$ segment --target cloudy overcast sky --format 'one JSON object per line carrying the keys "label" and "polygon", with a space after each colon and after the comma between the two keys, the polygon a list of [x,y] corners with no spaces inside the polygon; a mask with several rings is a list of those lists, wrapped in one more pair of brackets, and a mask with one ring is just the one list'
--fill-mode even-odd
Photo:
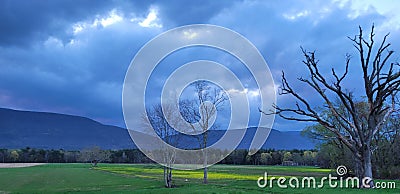
{"label": "cloudy overcast sky", "polygon": [[[392,59],[398,61],[400,49],[400,14],[397,9],[400,5],[399,1],[365,1],[361,0],[355,1],[340,0],[328,1],[183,1],[176,0],[168,1],[60,1],[34,1],[0,0],[0,107],[24,110],[53,112],[85,116],[107,124],[124,126],[122,110],[122,88],[125,74],[132,59],[140,48],[147,42],[164,31],[184,25],[193,24],[214,24],[229,28],[241,34],[252,42],[260,51],[268,63],[277,86],[280,85],[281,70],[284,70],[294,86],[318,105],[319,100],[310,92],[296,83],[296,77],[307,76],[305,67],[302,63],[301,46],[309,50],[315,50],[325,73],[329,73],[332,66],[342,71],[346,53],[353,54],[353,61],[347,85],[350,90],[358,91],[359,67],[355,50],[347,37],[357,35],[359,24],[368,32],[373,22],[376,27],[376,37],[378,38],[389,32],[393,50],[397,51]],[[305,126],[277,119],[273,127],[280,130],[301,130]],[[292,101],[287,97],[278,97],[278,105],[289,106]]]}

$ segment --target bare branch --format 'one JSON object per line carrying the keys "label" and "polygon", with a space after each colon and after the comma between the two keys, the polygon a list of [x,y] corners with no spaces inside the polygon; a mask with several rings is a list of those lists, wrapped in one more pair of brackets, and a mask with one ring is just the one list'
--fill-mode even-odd
{"label": "bare branch", "polygon": [[[337,139],[349,148],[360,162],[370,160],[368,155],[372,152],[371,142],[374,136],[379,133],[390,116],[395,110],[395,105],[396,97],[400,89],[400,72],[396,69],[400,65],[397,63],[388,63],[394,52],[388,49],[391,44],[386,42],[389,34],[385,35],[376,52],[374,49],[374,24],[367,40],[363,36],[363,30],[359,26],[359,34],[350,39],[358,52],[360,65],[362,71],[363,85],[367,102],[360,101],[355,98],[352,92],[343,89],[343,81],[349,73],[350,55],[346,54],[345,72],[340,76],[333,67],[331,70],[334,82],[328,84],[327,77],[320,72],[318,62],[315,56],[315,52],[309,52],[300,47],[305,59],[302,61],[307,67],[309,74],[308,78],[301,77],[297,79],[313,90],[317,95],[323,99],[325,104],[322,108],[322,112],[312,107],[307,98],[299,94],[289,85],[284,72],[282,72],[282,85],[280,89],[280,95],[289,95],[298,101],[295,104],[294,108],[284,108],[274,104],[273,107],[275,111],[266,112],[259,110],[262,114],[276,114],[285,119],[290,120],[306,122],[317,122],[335,135]],[[335,103],[331,100],[333,94],[339,101]],[[372,173],[370,169],[364,169],[362,172]],[[360,164],[363,168],[369,165]],[[367,176],[372,176],[372,174],[364,174]]]}

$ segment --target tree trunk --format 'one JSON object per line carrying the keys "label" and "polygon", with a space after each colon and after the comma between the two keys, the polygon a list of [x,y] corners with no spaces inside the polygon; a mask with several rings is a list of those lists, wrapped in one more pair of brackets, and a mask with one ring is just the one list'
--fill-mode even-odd
{"label": "tree trunk", "polygon": [[356,156],[354,159],[355,164],[354,167],[355,172],[354,172],[357,177],[358,177],[359,181],[359,185],[361,186],[361,181],[363,177],[363,170],[362,165],[363,167],[362,163],[363,163],[362,159]]}
{"label": "tree trunk", "polygon": [[207,161],[208,163],[207,158],[208,160],[207,156],[207,152],[205,148],[204,151],[204,170],[203,183],[206,184],[208,183],[208,174]]}
{"label": "tree trunk", "polygon": [[[359,184],[360,188],[373,188],[374,186],[373,176],[372,171],[372,155],[371,151],[370,146],[365,146],[359,152],[359,153],[361,157],[355,157],[355,173],[359,180]],[[362,179],[369,179],[370,181],[368,185],[363,185],[367,183],[362,181],[364,180]]]}
{"label": "tree trunk", "polygon": [[172,169],[168,167],[164,167],[164,177],[165,187],[168,188],[172,188]]}
{"label": "tree trunk", "polygon": [[92,167],[97,167],[98,161],[96,160],[92,160],[91,165],[92,163]]}
{"label": "tree trunk", "polygon": [[204,176],[203,183],[206,184],[208,183],[208,169],[206,166],[204,169]]}
{"label": "tree trunk", "polygon": [[164,167],[164,181],[165,187],[169,188],[168,187],[167,174],[167,167]]}
{"label": "tree trunk", "polygon": [[[363,170],[363,177],[361,178],[370,178],[369,187],[368,186],[364,186],[365,187],[372,188],[374,187],[374,183],[372,179],[373,178],[372,169],[372,159],[371,154],[372,156],[371,150],[369,145],[367,146],[365,146],[365,148],[363,151],[363,156],[362,165],[361,163]],[[364,185],[360,185],[362,186]]]}
{"label": "tree trunk", "polygon": [[169,169],[168,178],[168,188],[172,188],[172,168],[167,168]]}

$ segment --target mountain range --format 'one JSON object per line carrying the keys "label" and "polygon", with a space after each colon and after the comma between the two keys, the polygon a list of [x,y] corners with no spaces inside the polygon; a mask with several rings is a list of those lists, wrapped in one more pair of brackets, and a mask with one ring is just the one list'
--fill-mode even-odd
{"label": "mountain range", "polygon": [[[93,146],[98,146],[104,149],[126,149],[137,148],[129,136],[128,130],[123,128],[104,124],[85,117],[61,114],[57,113],[25,111],[0,108],[0,148],[22,148],[26,147],[48,149],[54,149],[77,150]],[[261,148],[268,149],[286,150],[293,149],[311,149],[315,148],[315,141],[301,135],[300,131],[280,131],[272,129],[268,138]],[[251,127],[246,129],[244,137],[237,149],[248,149],[257,128]],[[215,142],[224,135],[225,131],[221,130],[210,130],[208,135],[210,139],[209,142]],[[193,141],[193,137],[186,136],[181,139],[187,147],[195,147],[196,141]]]}

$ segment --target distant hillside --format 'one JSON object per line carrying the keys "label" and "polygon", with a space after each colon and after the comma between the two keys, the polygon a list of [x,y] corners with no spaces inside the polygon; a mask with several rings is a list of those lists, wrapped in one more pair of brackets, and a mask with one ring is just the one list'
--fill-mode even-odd
{"label": "distant hillside", "polygon": [[[272,129],[268,137],[267,141],[263,144],[262,148],[265,149],[287,150],[296,149],[315,149],[315,142],[307,137],[302,136],[300,131],[280,131]],[[236,149],[248,149],[250,146],[254,136],[257,130],[254,126],[246,129],[239,129],[236,131],[246,130],[244,136],[242,140]],[[184,135],[183,137],[180,137],[178,147],[183,148],[199,148],[199,140],[193,136]],[[209,146],[217,142],[226,132],[222,130],[211,130],[208,134],[208,144]],[[268,131],[265,127],[263,130]]]}
{"label": "distant hillside", "polygon": [[[33,148],[56,149],[76,150],[96,145],[104,149],[113,149],[136,148],[129,135],[128,131],[123,128],[108,125],[104,125],[91,119],[83,117],[68,115],[42,112],[22,111],[0,108],[0,148],[23,148],[28,146]],[[273,129],[263,147],[265,149],[271,148],[276,149],[312,149],[316,145],[309,139],[300,135],[300,131],[293,131],[283,132]],[[257,128],[248,128],[242,141],[237,148],[242,149],[246,149],[249,147]],[[185,136],[180,139],[185,148],[190,148],[197,147],[198,144],[195,138],[190,136]],[[226,132],[221,130],[213,130],[209,132],[209,140],[210,144],[215,143]]]}
{"label": "distant hillside", "polygon": [[54,149],[60,149],[75,150],[96,145],[108,149],[133,148],[135,147],[131,139],[127,130],[122,128],[102,124],[93,120],[83,117],[60,114],[52,113],[24,111],[19,111],[0,108],[0,148],[22,148],[28,146],[35,148]]}

